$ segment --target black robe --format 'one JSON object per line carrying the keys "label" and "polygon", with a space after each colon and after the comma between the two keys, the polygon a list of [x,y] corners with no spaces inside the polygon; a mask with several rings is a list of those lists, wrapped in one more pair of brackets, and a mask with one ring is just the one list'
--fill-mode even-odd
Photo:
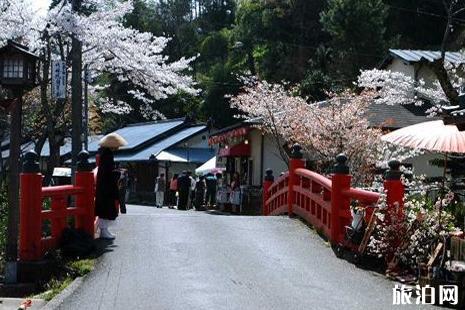
{"label": "black robe", "polygon": [[110,149],[101,149],[100,162],[97,174],[95,209],[95,215],[102,219],[115,220],[118,215],[118,210],[116,206],[116,201],[119,201],[119,191],[117,183],[120,176],[118,171],[114,170],[115,167],[113,153]]}

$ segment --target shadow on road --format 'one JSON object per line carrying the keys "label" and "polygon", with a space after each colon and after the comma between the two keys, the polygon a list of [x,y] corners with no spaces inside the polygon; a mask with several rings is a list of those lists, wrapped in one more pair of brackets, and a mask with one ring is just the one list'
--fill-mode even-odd
{"label": "shadow on road", "polygon": [[94,242],[95,246],[95,250],[90,256],[93,258],[97,258],[101,256],[106,253],[111,252],[118,246],[114,244],[114,240],[111,240],[98,238],[97,240],[96,238]]}
{"label": "shadow on road", "polygon": [[229,216],[232,216],[233,214],[225,212],[224,212],[217,210],[205,210],[204,213],[211,215]]}

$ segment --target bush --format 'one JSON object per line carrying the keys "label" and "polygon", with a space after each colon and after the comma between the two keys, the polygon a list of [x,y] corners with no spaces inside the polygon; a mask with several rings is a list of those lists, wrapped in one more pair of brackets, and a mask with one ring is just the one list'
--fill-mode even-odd
{"label": "bush", "polygon": [[404,203],[404,211],[401,215],[395,208],[386,209],[388,208],[381,209],[376,212],[377,222],[369,243],[367,250],[369,254],[385,259],[389,262],[394,259],[408,269],[415,270],[419,263],[426,263],[429,259],[437,243],[442,241],[442,237],[455,230],[455,218],[451,212],[450,207],[454,199],[454,194],[450,191],[442,199],[432,200],[426,196],[412,195],[407,194]]}

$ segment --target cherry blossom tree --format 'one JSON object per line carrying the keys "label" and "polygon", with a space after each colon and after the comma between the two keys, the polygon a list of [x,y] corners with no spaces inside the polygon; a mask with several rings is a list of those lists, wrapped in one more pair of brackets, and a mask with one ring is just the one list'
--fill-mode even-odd
{"label": "cherry blossom tree", "polygon": [[369,114],[368,109],[374,98],[372,92],[366,92],[359,95],[346,91],[339,95],[333,94],[328,101],[313,103],[307,103],[305,99],[294,95],[284,85],[268,83],[264,81],[249,80],[242,92],[231,100],[233,106],[243,113],[237,117],[258,118],[261,122],[260,128],[274,137],[275,142],[281,153],[285,153],[283,146],[287,144],[297,143],[301,144],[308,158],[317,161],[319,171],[325,173],[329,172],[337,154],[344,153],[348,156],[354,183],[363,184],[369,184],[372,180],[374,170],[376,166],[386,165],[386,161],[393,157],[386,157],[386,152],[397,155],[401,160],[412,155],[412,154],[388,145],[381,141],[382,130],[371,126],[367,118]]}
{"label": "cherry blossom tree", "polygon": [[[79,39],[83,46],[83,62],[90,70],[92,76],[96,77],[103,74],[110,75],[121,82],[127,82],[135,87],[127,92],[140,104],[139,108],[148,119],[160,118],[161,114],[154,110],[151,104],[155,100],[165,98],[180,91],[192,94],[197,92],[193,85],[192,77],[185,73],[190,69],[189,63],[194,59],[182,58],[173,62],[162,54],[170,38],[158,37],[123,26],[124,17],[133,10],[133,1],[105,0],[82,0],[82,12],[78,13],[72,10],[71,2],[66,0],[59,1],[44,17],[35,13],[28,0],[0,0],[0,47],[8,40],[14,40],[29,46],[32,51],[41,56],[40,97],[42,111],[46,119],[44,131],[50,145],[50,155],[48,167],[52,169],[60,160],[59,148],[70,125],[68,120],[69,108],[69,98],[59,103],[50,97],[50,71],[52,60],[62,60],[66,62],[69,72],[71,63],[71,42],[73,37]],[[126,103],[108,98],[99,98],[102,111],[109,113],[128,113],[133,108]],[[91,97],[96,95],[97,88],[90,87]],[[40,153],[43,144],[38,143],[36,150]]]}
{"label": "cherry blossom tree", "polygon": [[[358,87],[375,92],[377,95],[374,99],[374,104],[386,104],[390,105],[401,104],[409,104],[422,105],[426,100],[433,106],[427,112],[430,116],[434,116],[441,112],[443,106],[451,103],[442,88],[438,80],[428,83],[421,79],[416,81],[411,77],[401,72],[395,72],[388,70],[373,69],[367,70],[361,72],[356,83]],[[451,64],[446,64],[448,75],[451,83],[456,90],[463,85],[463,79],[457,72],[458,69]]]}

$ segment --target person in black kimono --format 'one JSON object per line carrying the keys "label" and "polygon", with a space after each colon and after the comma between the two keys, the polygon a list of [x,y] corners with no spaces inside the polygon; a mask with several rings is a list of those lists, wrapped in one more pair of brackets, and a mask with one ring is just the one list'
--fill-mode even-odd
{"label": "person in black kimono", "polygon": [[100,161],[97,174],[95,208],[95,215],[98,216],[98,226],[100,230],[100,238],[107,239],[114,239],[115,237],[108,229],[109,225],[115,220],[118,215],[117,202],[119,202],[119,191],[117,183],[121,174],[115,169],[115,167],[113,151],[108,148],[100,148]]}
{"label": "person in black kimono", "polygon": [[205,188],[205,178],[204,176],[200,176],[200,177],[196,184],[195,191],[195,195],[194,206],[196,210],[204,210],[204,206]]}
{"label": "person in black kimono", "polygon": [[188,201],[189,197],[189,193],[191,185],[191,180],[189,176],[187,175],[187,171],[183,171],[182,175],[178,178],[178,189],[179,197],[178,210],[187,210]]}

